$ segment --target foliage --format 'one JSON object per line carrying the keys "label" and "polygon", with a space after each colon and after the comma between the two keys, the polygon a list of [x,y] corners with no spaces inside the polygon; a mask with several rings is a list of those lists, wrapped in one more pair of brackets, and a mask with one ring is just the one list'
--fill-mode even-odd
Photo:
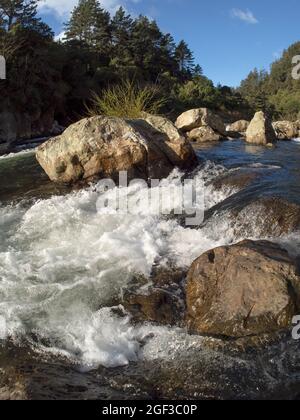
{"label": "foliage", "polygon": [[94,93],[93,96],[92,105],[88,109],[89,115],[92,116],[101,114],[114,117],[131,118],[141,118],[144,113],[157,114],[165,104],[165,99],[159,96],[159,91],[157,87],[153,85],[147,85],[143,87],[135,84],[134,81],[127,80],[113,87],[108,88],[102,92],[101,96]]}
{"label": "foliage", "polygon": [[293,66],[292,58],[300,53],[300,43],[298,42],[289,47],[288,50],[284,51],[282,57],[274,62],[271,66],[270,72],[254,70],[248,76],[241,84],[239,91],[242,96],[247,100],[253,112],[259,109],[265,109],[272,115],[274,119],[283,119],[294,120],[300,117],[300,80],[293,80],[292,73]]}
{"label": "foliage", "polygon": [[[8,80],[0,82],[1,95],[0,108],[9,109],[16,113],[25,113],[37,121],[45,111],[52,113],[61,124],[67,124],[77,119],[83,114],[86,104],[95,111],[118,115],[137,116],[143,110],[164,112],[173,115],[189,107],[206,106],[221,110],[241,107],[241,97],[233,89],[216,86],[204,75],[200,64],[195,65],[194,57],[186,42],[182,40],[177,44],[171,34],[162,32],[156,22],[144,16],[131,17],[121,6],[113,16],[103,9],[99,0],[80,0],[65,26],[65,40],[55,42],[52,31],[37,15],[38,0],[0,0],[0,53],[6,57]],[[129,82],[122,81],[134,80],[140,91]],[[167,97],[168,101],[160,99]]]}

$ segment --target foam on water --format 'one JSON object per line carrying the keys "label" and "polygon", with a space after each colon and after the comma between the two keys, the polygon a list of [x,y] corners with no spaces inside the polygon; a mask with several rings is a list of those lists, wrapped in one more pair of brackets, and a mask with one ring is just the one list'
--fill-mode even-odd
{"label": "foam on water", "polygon": [[[137,186],[130,187],[130,194],[137,200],[136,214],[123,214],[117,210],[112,214],[104,207],[99,209],[98,201],[101,194],[97,185],[71,194],[38,201],[29,206],[24,204],[0,206],[0,339],[12,338],[17,341],[30,340],[40,349],[63,354],[90,368],[101,364],[105,366],[120,366],[135,360],[141,353],[140,341],[150,333],[163,336],[167,330],[149,326],[133,328],[128,317],[118,317],[109,307],[120,303],[122,291],[130,282],[135,274],[150,275],[154,264],[174,264],[181,267],[188,267],[200,254],[213,247],[231,242],[234,238],[226,217],[208,228],[194,229],[182,227],[176,219],[153,215],[141,198],[148,193],[148,189]],[[194,179],[203,180],[206,191],[205,207],[210,208],[236,191],[229,189],[216,193],[209,184],[212,179],[227,171],[224,167],[215,165],[209,162],[194,174]],[[180,188],[182,174],[175,170],[162,185],[172,185],[176,194],[176,188]],[[167,200],[170,211],[177,205]]]}
{"label": "foam on water", "polygon": [[11,153],[4,155],[0,156],[0,160],[16,158],[26,155],[30,154],[34,154],[35,153],[35,149],[31,149],[33,148],[29,149],[28,149],[13,153]]}

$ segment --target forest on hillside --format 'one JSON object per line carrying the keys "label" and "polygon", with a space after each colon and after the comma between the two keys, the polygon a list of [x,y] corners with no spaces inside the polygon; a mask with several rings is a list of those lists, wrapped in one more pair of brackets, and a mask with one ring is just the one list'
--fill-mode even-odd
{"label": "forest on hillside", "polygon": [[176,43],[171,34],[163,33],[156,22],[144,16],[132,17],[122,7],[112,16],[103,8],[98,0],[80,0],[65,25],[65,37],[61,40],[57,41],[51,28],[39,18],[37,12],[38,0],[0,0],[0,54],[7,59],[7,80],[1,82],[0,113],[7,110],[21,114],[26,113],[33,122],[43,116],[56,120],[65,125],[85,115],[86,109],[95,93],[100,95],[106,87],[116,85],[125,80],[133,81],[139,86],[156,85],[159,96],[165,99],[163,112],[171,117],[187,109],[197,107],[206,107],[223,112],[236,111],[250,115],[258,109],[266,109],[277,117],[296,118],[300,109],[300,96],[299,83],[291,79],[291,56],[300,49],[300,44],[296,44],[284,53],[283,59],[274,63],[270,72],[254,70],[237,89],[226,86],[214,86],[213,82],[203,74],[201,66],[195,62],[193,54],[184,40]]}
{"label": "forest on hillside", "polygon": [[270,71],[260,70],[255,69],[250,73],[246,79],[242,81],[239,90],[242,96],[247,102],[251,109],[262,109],[266,110],[277,119],[285,119],[294,120],[300,118],[300,80],[294,80],[292,71],[294,66],[292,63],[293,57],[300,55],[300,42],[296,42],[283,52],[282,57],[274,62],[271,66]]}

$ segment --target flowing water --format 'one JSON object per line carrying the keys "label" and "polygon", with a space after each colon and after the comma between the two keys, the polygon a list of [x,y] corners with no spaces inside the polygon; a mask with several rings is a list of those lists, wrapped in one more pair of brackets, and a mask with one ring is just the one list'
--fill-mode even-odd
{"label": "flowing water", "polygon": [[[232,398],[276,396],[282,386],[286,386],[287,398],[300,396],[300,358],[296,357],[299,343],[285,338],[275,349],[271,346],[261,352],[240,356],[239,349],[216,349],[210,347],[210,339],[188,335],[183,329],[143,324],[133,324],[121,306],[123,293],[137,275],[150,276],[154,266],[187,268],[201,253],[218,245],[231,244],[241,239],[234,228],[229,210],[267,195],[280,197],[300,205],[300,142],[279,142],[275,150],[248,145],[239,141],[202,146],[198,149],[199,165],[192,177],[205,183],[205,210],[213,210],[205,224],[194,228],[184,226],[182,218],[154,216],[142,201],[133,215],[125,215],[117,211],[113,215],[97,205],[101,192],[97,184],[78,191],[52,185],[36,162],[34,152],[29,150],[0,158],[0,338],[2,345],[1,365],[11,371],[22,368],[26,392],[36,398],[139,398],[174,397],[191,398]],[[252,171],[259,175],[250,185],[240,189],[236,187],[215,188],[213,182],[217,178],[236,172],[242,168]],[[299,249],[299,234],[279,239],[297,254]],[[182,174],[175,169],[163,185],[179,188]],[[133,196],[141,197],[147,192],[136,185],[129,193]],[[254,218],[250,236],[256,238],[261,237]]]}

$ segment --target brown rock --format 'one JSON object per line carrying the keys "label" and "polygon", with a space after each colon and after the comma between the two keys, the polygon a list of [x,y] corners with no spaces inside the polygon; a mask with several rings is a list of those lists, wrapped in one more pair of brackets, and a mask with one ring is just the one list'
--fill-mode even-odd
{"label": "brown rock", "polygon": [[207,126],[203,126],[203,127],[193,129],[192,131],[187,134],[189,139],[192,141],[200,143],[207,142],[221,141],[221,135],[217,133],[211,128]]}
{"label": "brown rock", "polygon": [[172,130],[172,139],[167,136],[165,128],[157,129],[144,120],[126,120],[99,116],[81,120],[67,129],[62,135],[50,140],[39,147],[36,155],[37,159],[51,180],[56,182],[69,183],[105,177],[117,179],[120,171],[127,171],[129,180],[136,177],[145,179],[154,178],[164,178],[176,167],[183,169],[193,169],[197,164],[197,158],[189,142],[183,137],[175,134],[175,126]]}
{"label": "brown rock", "polygon": [[[166,118],[162,116],[152,115],[145,113],[144,112],[143,119],[154,128],[155,132],[153,135],[155,134],[154,138],[157,137],[159,145],[170,160],[173,164],[180,167],[184,167],[186,165],[182,163],[186,161],[187,169],[197,163],[195,159],[195,155],[192,147],[189,141],[187,141],[186,137],[181,134],[176,127],[171,121]],[[160,142],[161,134],[165,135],[165,140]]]}
{"label": "brown rock", "polygon": [[218,115],[214,113],[210,110],[206,108],[202,108],[202,125],[205,126],[212,128],[215,131],[223,136],[226,136],[226,130],[225,125],[222,120]]}
{"label": "brown rock", "polygon": [[224,136],[226,135],[225,125],[224,124],[220,117],[208,109],[206,108],[200,108],[191,110],[190,110],[180,115],[177,120],[175,125],[179,129],[185,132],[189,132],[196,128],[203,127],[210,127],[211,129]]}
{"label": "brown rock", "polygon": [[174,294],[164,289],[152,288],[147,291],[147,294],[133,294],[129,296],[125,303],[125,308],[130,311],[136,321],[141,322],[147,321],[154,322],[165,325],[175,325],[181,317],[182,307],[181,300]]}
{"label": "brown rock", "polygon": [[246,132],[249,126],[250,122],[245,120],[240,120],[228,126],[226,131],[228,132],[239,133],[241,134]]}
{"label": "brown rock", "polygon": [[297,265],[289,256],[287,252],[277,245],[266,241],[244,241],[236,245],[220,247],[204,254],[193,263],[189,271],[186,290],[187,294],[187,303],[188,323],[190,330],[203,334],[220,335],[231,337],[241,337],[274,332],[291,327],[292,318],[300,308],[300,279]]}
{"label": "brown rock", "polygon": [[[131,314],[135,322],[156,322],[165,325],[179,325],[182,321],[184,317],[184,292],[182,282],[186,276],[186,270],[173,268],[155,267],[150,278],[140,277],[135,278],[132,283],[132,287],[125,292],[124,299],[124,306]],[[149,282],[153,285],[149,287]]]}
{"label": "brown rock", "polygon": [[273,123],[273,127],[275,131],[276,135],[279,140],[288,140],[299,137],[298,136],[298,124],[296,123],[291,122],[287,121],[278,121]]}
{"label": "brown rock", "polygon": [[240,190],[245,188],[252,184],[256,179],[260,177],[259,173],[252,170],[241,170],[221,176],[216,179],[212,182],[213,185],[216,190],[220,190],[224,188],[227,188]]}
{"label": "brown rock", "polygon": [[15,401],[19,401],[28,400],[27,387],[27,382],[23,376],[22,373],[13,367],[9,366],[10,367],[4,366],[0,368],[0,401],[6,401],[10,400]]}
{"label": "brown rock", "polygon": [[199,127],[202,126],[202,113],[201,109],[194,109],[185,112],[178,117],[176,123],[175,122],[176,127],[184,132],[187,132]]}
{"label": "brown rock", "polygon": [[235,235],[242,237],[277,237],[289,234],[296,231],[300,228],[300,206],[278,197],[263,197],[245,206],[241,209],[235,209],[231,211],[232,219],[234,222]]}
{"label": "brown rock", "polygon": [[246,132],[246,141],[249,143],[261,145],[265,145],[276,142],[276,135],[271,123],[271,120],[262,112],[257,112],[254,117],[249,126]]}

